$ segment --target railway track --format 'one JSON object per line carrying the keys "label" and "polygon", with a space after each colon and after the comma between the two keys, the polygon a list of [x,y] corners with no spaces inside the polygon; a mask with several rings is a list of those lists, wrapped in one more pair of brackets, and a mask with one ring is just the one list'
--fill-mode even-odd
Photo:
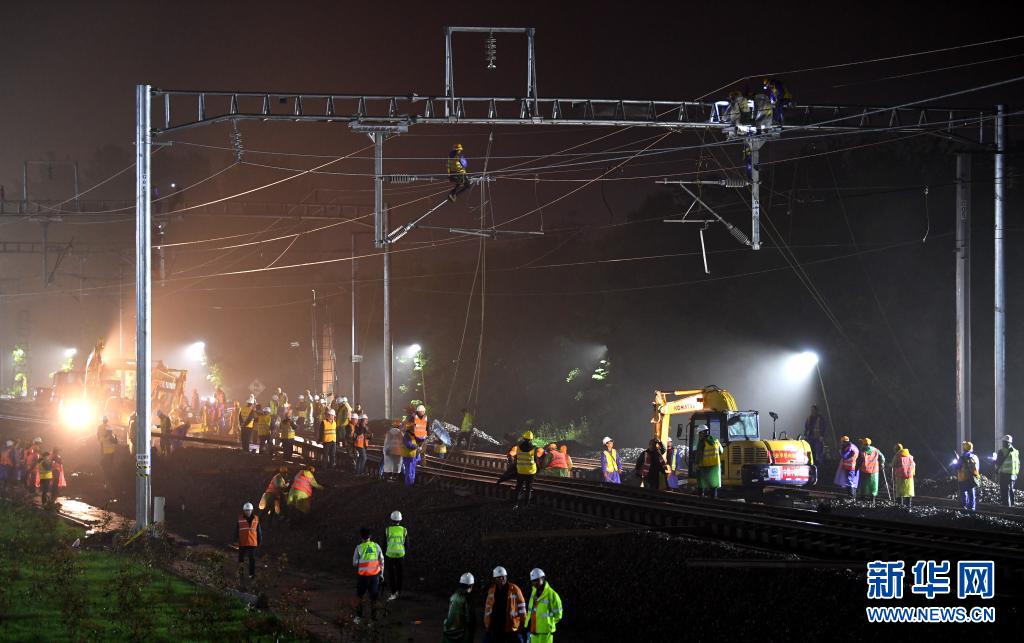
{"label": "railway track", "polygon": [[[534,483],[535,503],[544,508],[597,521],[606,521],[659,531],[728,541],[741,545],[774,550],[818,559],[835,560],[990,560],[995,561],[1002,592],[1010,588],[1019,593],[1024,585],[1024,539],[1018,534],[957,528],[833,514],[819,511],[700,498],[684,494],[659,492],[623,485],[609,486],[582,476],[570,478],[537,477]],[[427,456],[417,473],[435,480],[443,488],[464,490],[486,497],[508,499],[513,489],[495,484],[495,473],[505,470],[505,459],[502,455],[468,452],[443,460]],[[189,441],[237,447],[228,441],[192,437]],[[46,422],[38,419],[2,414],[0,419],[22,422]],[[378,463],[381,457],[380,447],[371,448],[367,458]],[[306,442],[307,456],[314,457],[319,449],[315,442]]]}

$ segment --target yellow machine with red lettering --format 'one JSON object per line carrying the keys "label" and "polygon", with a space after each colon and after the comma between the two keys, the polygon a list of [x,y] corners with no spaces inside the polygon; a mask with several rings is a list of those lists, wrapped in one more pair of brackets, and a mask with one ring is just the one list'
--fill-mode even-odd
{"label": "yellow machine with red lettering", "polygon": [[695,459],[702,432],[706,430],[720,441],[724,449],[722,457],[722,485],[726,487],[761,490],[767,487],[803,488],[814,485],[817,480],[817,472],[809,443],[803,440],[790,439],[762,438],[759,431],[759,413],[755,411],[739,411],[733,396],[726,390],[712,385],[700,389],[665,391],[655,391],[652,422],[654,436],[665,444],[671,433],[673,416],[690,414],[688,422],[676,424],[676,439],[686,434],[685,458],[679,458],[679,464],[686,463],[686,477],[696,479]]}

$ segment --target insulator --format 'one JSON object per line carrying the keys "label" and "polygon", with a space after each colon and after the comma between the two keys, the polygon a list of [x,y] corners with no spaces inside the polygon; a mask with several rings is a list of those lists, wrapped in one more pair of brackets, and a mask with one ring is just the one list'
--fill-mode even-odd
{"label": "insulator", "polygon": [[750,240],[744,232],[738,228],[729,224],[725,224],[729,227],[729,232],[742,244],[748,246],[752,245]]}
{"label": "insulator", "polygon": [[401,184],[410,183],[416,180],[412,175],[388,175],[386,178],[387,182],[394,184]]}
{"label": "insulator", "polygon": [[496,69],[496,40],[492,33],[489,34],[486,40],[485,53],[487,64],[487,69]]}
{"label": "insulator", "polygon": [[746,187],[750,184],[746,179],[728,178],[723,180],[722,186],[729,188],[739,188]]}
{"label": "insulator", "polygon": [[236,162],[241,162],[244,151],[241,132],[237,128],[237,120],[234,124],[234,129],[229,136],[232,147],[234,151],[234,157]]}

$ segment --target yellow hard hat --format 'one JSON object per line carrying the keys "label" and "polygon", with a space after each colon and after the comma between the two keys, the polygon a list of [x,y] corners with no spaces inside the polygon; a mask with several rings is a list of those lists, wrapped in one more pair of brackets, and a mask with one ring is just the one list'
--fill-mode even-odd
{"label": "yellow hard hat", "polygon": [[969,441],[964,441],[962,444],[963,449],[966,451],[972,451],[973,449],[973,443]]}
{"label": "yellow hard hat", "polygon": [[463,145],[458,143],[453,146],[453,148],[454,150],[459,151],[463,151]]}
{"label": "yellow hard hat", "polygon": [[535,437],[532,431],[527,430],[523,433],[522,438],[526,440],[531,440]]}

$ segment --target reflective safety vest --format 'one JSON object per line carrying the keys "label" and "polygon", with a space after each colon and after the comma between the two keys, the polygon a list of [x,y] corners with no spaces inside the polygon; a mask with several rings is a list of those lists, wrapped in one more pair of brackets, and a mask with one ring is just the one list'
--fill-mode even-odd
{"label": "reflective safety vest", "polygon": [[53,479],[53,464],[51,460],[47,459],[44,459],[38,462],[39,478],[41,480]]}
{"label": "reflective safety vest", "polygon": [[271,430],[272,418],[272,414],[262,414],[258,416],[256,423],[257,434],[260,436],[266,436],[270,435]]}
{"label": "reflective safety vest", "polygon": [[253,417],[253,409],[247,406],[240,409],[239,413],[240,421],[240,426],[243,428],[252,428],[254,420]]}
{"label": "reflective safety vest", "polygon": [[104,436],[101,441],[101,451],[103,455],[111,455],[115,453],[117,441],[112,432]]}
{"label": "reflective safety vest", "polygon": [[529,615],[529,634],[551,634],[555,632],[557,623],[562,619],[562,602],[559,595],[551,588],[550,583],[544,582],[544,588],[538,596],[536,587],[532,588],[527,610]]}
{"label": "reflective safety vest", "polygon": [[417,448],[414,440],[406,434],[402,439],[401,454],[404,457],[411,458],[417,456]]}
{"label": "reflective safety vest", "polygon": [[414,434],[417,439],[422,440],[427,437],[428,429],[428,420],[426,417],[420,418],[417,414],[413,418]]}
{"label": "reflective safety vest", "polygon": [[354,446],[357,448],[364,448],[366,445],[366,436],[365,432],[361,433],[356,433],[354,439]]}
{"label": "reflective safety vest", "polygon": [[336,442],[337,428],[337,422],[332,420],[324,419],[323,422],[323,441],[326,443]]}
{"label": "reflective safety vest", "polygon": [[284,439],[288,439],[290,440],[295,438],[295,426],[293,420],[289,417],[287,417],[282,419],[279,425],[279,433]]}
{"label": "reflective safety vest", "polygon": [[702,442],[701,449],[701,457],[700,466],[709,468],[721,466],[721,455],[723,448],[716,438],[710,436]]}
{"label": "reflective safety vest", "polygon": [[387,549],[386,556],[390,558],[402,558],[405,554],[405,542],[407,535],[407,530],[404,526],[398,525],[394,525],[386,527],[387,543]]}
{"label": "reflective safety vest", "polygon": [[0,466],[5,466],[14,467],[14,446],[4,449],[0,454]]}
{"label": "reflective safety vest", "polygon": [[313,491],[308,471],[300,471],[293,480],[291,487],[292,489],[300,492],[304,492],[308,496],[312,496]]}
{"label": "reflective safety vest", "polygon": [[856,466],[859,450],[854,445],[850,444],[841,454],[841,469],[848,471],[852,471],[856,470]]}
{"label": "reflective safety vest", "polygon": [[450,155],[447,164],[447,170],[449,174],[465,174],[466,170],[464,157],[459,153],[453,151]]}
{"label": "reflective safety vest", "polygon": [[916,473],[916,465],[912,456],[908,455],[900,455],[895,459],[893,469],[895,478],[900,479],[909,479],[914,477]]}
{"label": "reflective safety vest", "polygon": [[277,474],[271,479],[264,493],[276,495],[281,494],[287,483],[281,474]]}
{"label": "reflective safety vest", "polygon": [[463,416],[460,427],[460,431],[464,433],[470,433],[472,430],[474,422],[474,416],[470,413],[466,412]]}
{"label": "reflective safety vest", "polygon": [[864,449],[862,453],[863,457],[861,468],[861,472],[868,474],[874,474],[878,473],[878,450],[869,446]]}
{"label": "reflective safety vest", "polygon": [[298,413],[298,417],[303,418],[307,418],[309,415],[309,404],[304,404],[299,407]]}
{"label": "reflective safety vest", "polygon": [[258,531],[259,519],[257,514],[253,513],[251,524],[246,518],[243,512],[238,517],[238,547],[254,547],[258,546]]}
{"label": "reflective safety vest", "polygon": [[495,606],[496,585],[492,584],[489,589],[486,597],[483,617],[485,629],[489,629],[494,609],[505,609],[505,632],[513,632],[519,630],[526,615],[526,601],[519,587],[512,582],[508,582],[507,586],[508,592],[505,606]]}
{"label": "reflective safety vest", "polygon": [[537,473],[537,466],[533,447],[529,449],[519,449],[516,455],[516,468],[518,474],[527,475],[533,475]]}
{"label": "reflective safety vest", "polygon": [[978,470],[978,461],[973,452],[964,452],[959,459],[959,466],[957,474],[958,481],[962,481],[975,480],[981,476]]}
{"label": "reflective safety vest", "polygon": [[998,473],[1003,474],[1018,475],[1020,470],[1019,450],[1012,447],[1009,450],[1004,447],[999,452],[1003,457],[1002,461],[999,467]]}
{"label": "reflective safety vest", "polygon": [[607,449],[601,452],[604,463],[604,471],[610,473],[619,471],[617,451],[615,449],[607,450]]}
{"label": "reflective safety vest", "polygon": [[359,576],[375,576],[381,573],[382,563],[379,556],[379,548],[373,541],[367,541],[362,543],[358,546],[359,558],[357,571]]}
{"label": "reflective safety vest", "polygon": [[551,454],[551,462],[549,466],[550,468],[559,469],[567,469],[568,467],[566,455],[556,450],[548,452]]}

